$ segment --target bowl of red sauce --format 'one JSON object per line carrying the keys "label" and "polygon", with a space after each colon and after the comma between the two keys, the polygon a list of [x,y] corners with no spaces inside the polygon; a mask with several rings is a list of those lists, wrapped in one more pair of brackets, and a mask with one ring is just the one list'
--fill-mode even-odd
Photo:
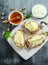
{"label": "bowl of red sauce", "polygon": [[20,24],[23,20],[23,14],[21,12],[17,11],[12,11],[9,15],[9,20],[11,24],[16,25]]}

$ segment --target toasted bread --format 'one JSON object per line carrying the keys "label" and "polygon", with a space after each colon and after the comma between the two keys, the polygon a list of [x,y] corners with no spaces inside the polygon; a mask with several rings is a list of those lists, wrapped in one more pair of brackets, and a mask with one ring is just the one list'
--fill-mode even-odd
{"label": "toasted bread", "polygon": [[13,39],[16,46],[22,48],[24,47],[24,35],[23,30],[19,30],[15,33],[14,38],[15,39]]}
{"label": "toasted bread", "polygon": [[26,41],[26,46],[31,48],[39,46],[45,41],[45,36],[46,38],[45,34],[36,34],[32,36],[27,38]]}
{"label": "toasted bread", "polygon": [[39,25],[35,22],[31,22],[27,21],[29,22],[25,22],[23,26],[25,26],[23,27],[31,33],[31,34],[35,33],[41,29],[43,27]]}

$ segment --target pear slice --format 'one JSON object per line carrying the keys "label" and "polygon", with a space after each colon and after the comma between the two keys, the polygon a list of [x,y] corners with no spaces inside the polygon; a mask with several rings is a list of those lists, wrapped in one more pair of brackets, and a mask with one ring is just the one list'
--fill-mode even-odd
{"label": "pear slice", "polygon": [[29,47],[33,47],[40,46],[45,40],[45,34],[36,34],[34,35],[30,37],[28,37],[27,41],[26,39],[26,43]]}
{"label": "pear slice", "polygon": [[39,25],[35,22],[33,22],[27,21],[29,22],[25,22],[24,25],[25,29],[26,29],[31,33],[35,32],[39,29]]}
{"label": "pear slice", "polygon": [[23,31],[21,30],[19,30],[15,33],[14,38],[15,45],[22,48],[24,45],[24,38]]}

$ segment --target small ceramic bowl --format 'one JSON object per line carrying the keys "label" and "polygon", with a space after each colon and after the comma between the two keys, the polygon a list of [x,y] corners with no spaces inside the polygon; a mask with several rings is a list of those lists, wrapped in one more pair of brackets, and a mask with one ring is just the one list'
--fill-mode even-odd
{"label": "small ceramic bowl", "polygon": [[46,16],[47,14],[47,9],[44,5],[40,4],[37,4],[33,6],[32,9],[32,15],[36,18],[42,18]]}
{"label": "small ceramic bowl", "polygon": [[[8,20],[9,20],[11,24],[16,25],[18,25],[22,23],[23,19],[23,14],[19,11],[12,11],[9,15]],[[10,20],[11,15],[14,13],[17,12],[20,14],[21,14],[22,18],[20,22],[18,23],[14,23],[11,21]]]}

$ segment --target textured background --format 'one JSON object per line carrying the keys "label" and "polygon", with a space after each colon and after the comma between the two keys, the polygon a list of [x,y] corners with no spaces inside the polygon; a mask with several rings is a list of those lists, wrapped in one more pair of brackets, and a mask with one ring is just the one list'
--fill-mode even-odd
{"label": "textured background", "polygon": [[[26,61],[21,58],[12,48],[4,38],[1,34],[3,33],[1,32],[5,30],[6,32],[8,25],[9,27],[9,24],[5,25],[5,23],[3,26],[2,21],[1,19],[0,21],[0,26],[2,26],[2,29],[0,29],[0,65],[48,65],[48,43],[47,43],[40,49],[41,50],[37,52],[39,53],[37,53],[32,57],[28,60]],[[40,4],[38,3],[43,4],[47,7],[48,10],[48,0],[0,0],[0,19],[1,17],[1,13],[4,12],[6,13],[5,18],[7,18],[9,13],[12,11],[8,10],[13,7],[14,9],[18,9],[25,6],[27,11],[30,12],[31,12],[32,6],[36,4]]]}

